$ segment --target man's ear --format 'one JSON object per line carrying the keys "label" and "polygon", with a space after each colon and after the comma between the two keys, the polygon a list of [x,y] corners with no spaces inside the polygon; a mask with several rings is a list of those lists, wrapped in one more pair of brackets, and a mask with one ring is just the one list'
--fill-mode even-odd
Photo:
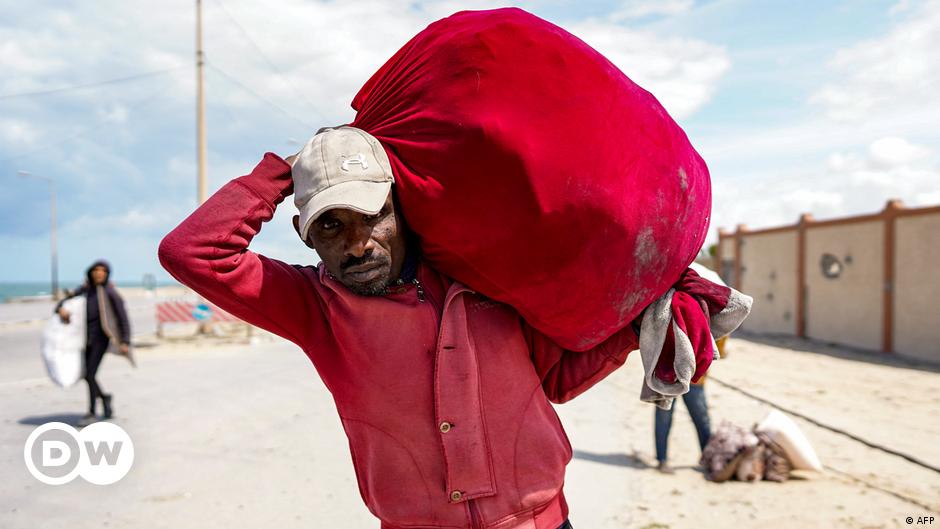
{"label": "man's ear", "polygon": [[[299,237],[300,237],[299,215],[294,215],[292,218],[292,223],[295,230]],[[314,249],[313,245],[306,239],[301,238],[305,245],[310,248]]]}

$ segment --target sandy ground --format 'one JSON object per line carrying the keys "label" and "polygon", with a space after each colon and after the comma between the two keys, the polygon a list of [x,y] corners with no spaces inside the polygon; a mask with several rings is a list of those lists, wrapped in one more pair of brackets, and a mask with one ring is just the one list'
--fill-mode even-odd
{"label": "sandy ground", "polygon": [[[682,403],[677,407],[670,444],[670,458],[680,471],[674,476],[661,475],[649,467],[654,463],[651,411],[636,401],[642,369],[635,360],[609,379],[587,399],[561,407],[573,443],[582,456],[571,468],[572,482],[600,484],[618,491],[619,508],[606,515],[590,510],[587,527],[636,527],[640,528],[815,527],[875,528],[906,527],[906,516],[935,516],[940,509],[940,474],[800,419],[794,418],[812,442],[827,470],[823,476],[811,473],[784,483],[713,483],[705,481],[696,466],[699,453],[693,426]],[[741,393],[739,389],[870,442],[916,457],[931,466],[940,467],[940,375],[935,370],[874,362],[878,357],[792,340],[751,339],[734,339],[729,357],[713,366],[706,388],[714,427],[724,419],[746,427],[758,421],[772,408]],[[583,509],[598,497],[580,486],[569,493]],[[603,417],[592,411],[606,408],[611,416]],[[609,466],[621,466],[620,472],[611,472]],[[604,435],[613,426],[617,435]]]}
{"label": "sandy ground", "polygon": [[[101,384],[115,395],[116,421],[131,434],[137,454],[133,469],[121,482],[101,488],[79,480],[63,486],[44,486],[29,475],[23,462],[23,442],[33,428],[50,420],[74,421],[84,411],[85,385],[62,390],[44,379],[34,345],[39,329],[0,327],[0,399],[3,403],[0,450],[0,528],[82,527],[134,528],[379,527],[360,500],[345,438],[330,398],[305,356],[289,343],[263,336],[252,345],[211,340],[174,342],[138,349],[139,369],[133,370],[120,358],[108,357],[100,373]],[[637,355],[626,366],[583,396],[557,408],[575,449],[566,484],[573,525],[579,529],[643,528],[908,528],[905,517],[935,516],[934,526],[940,526],[940,474],[801,419],[795,419],[815,446],[828,472],[782,483],[709,483],[696,468],[699,452],[693,427],[682,403],[677,407],[670,444],[670,457],[678,473],[664,476],[653,469],[653,409],[638,400],[642,372]],[[750,337],[733,340],[729,357],[714,366],[706,387],[714,427],[723,419],[747,426],[760,420],[770,408],[757,397],[940,468],[940,374],[936,369],[799,341]]]}

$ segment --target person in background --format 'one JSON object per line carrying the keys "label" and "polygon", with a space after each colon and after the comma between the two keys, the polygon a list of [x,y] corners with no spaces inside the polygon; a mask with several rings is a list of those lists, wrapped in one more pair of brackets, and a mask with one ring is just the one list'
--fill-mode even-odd
{"label": "person in background", "polygon": [[[81,418],[79,425],[84,426],[96,421],[96,403],[100,397],[103,407],[103,417],[107,419],[113,416],[112,394],[105,394],[96,379],[96,374],[105,353],[110,347],[134,363],[133,359],[130,355],[130,340],[131,330],[123,299],[109,280],[111,270],[109,264],[103,260],[98,260],[91,265],[86,272],[86,282],[64,299],[85,296],[86,300],[86,345],[84,350],[85,376],[89,392],[89,412]],[[56,305],[55,312],[67,323],[71,314],[62,307],[63,300]]]}
{"label": "person in background", "polygon": [[[710,418],[704,388],[706,378],[704,375],[698,382],[690,385],[688,393],[684,394],[682,398],[695,426],[701,450],[706,446],[711,436]],[[658,464],[657,469],[661,472],[668,474],[673,474],[674,470],[668,463],[667,453],[668,449],[668,437],[671,429],[673,412],[676,405],[674,402],[672,409],[664,410],[657,407],[654,414],[655,428],[655,440],[656,456]],[[724,348],[727,337],[716,340],[720,356],[724,359]]]}
{"label": "person in background", "polygon": [[[704,375],[698,382],[690,385],[688,393],[684,394],[682,398],[695,426],[701,450],[706,446],[711,436],[710,418],[704,388],[706,378]],[[674,473],[674,469],[668,464],[668,437],[671,429],[673,412],[675,408],[675,402],[672,408],[665,410],[656,407],[654,417],[654,431],[656,455],[659,471],[668,474]],[[693,263],[689,266],[703,277],[717,284],[725,285],[724,281],[713,271],[697,263]],[[716,340],[720,358],[724,359],[727,335]]]}

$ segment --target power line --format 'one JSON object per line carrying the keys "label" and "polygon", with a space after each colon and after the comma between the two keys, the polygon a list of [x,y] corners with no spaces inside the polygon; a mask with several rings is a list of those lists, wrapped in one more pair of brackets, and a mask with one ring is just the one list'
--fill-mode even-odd
{"label": "power line", "polygon": [[[83,128],[68,136],[47,142],[44,146],[19,154],[5,158],[0,159],[0,163],[4,163],[29,156],[41,152],[48,152],[53,145],[57,145],[83,137],[103,126],[109,121],[106,115],[104,118],[99,118],[93,126]],[[161,85],[159,88],[142,99],[127,107],[130,110],[137,110],[145,107],[162,95],[166,93],[165,86]]]}
{"label": "power line", "polygon": [[0,95],[0,100],[13,98],[39,96],[74,90],[79,90],[113,84],[117,84],[166,74],[184,68],[181,66],[172,68],[142,73],[129,76],[89,83],[28,92]]}
{"label": "power line", "polygon": [[323,114],[317,110],[317,108],[289,79],[268,57],[261,48],[244,27],[237,20],[225,6],[221,0],[216,0],[217,4],[226,15],[241,32],[249,43],[254,47],[258,54],[265,62],[268,66],[281,80],[285,84],[316,113],[322,118],[324,118]]}
{"label": "power line", "polygon": [[298,123],[303,125],[309,129],[316,129],[317,127],[299,118],[279,105],[262,96],[246,85],[207,60],[206,65],[232,83],[236,85],[259,100],[267,104]]}

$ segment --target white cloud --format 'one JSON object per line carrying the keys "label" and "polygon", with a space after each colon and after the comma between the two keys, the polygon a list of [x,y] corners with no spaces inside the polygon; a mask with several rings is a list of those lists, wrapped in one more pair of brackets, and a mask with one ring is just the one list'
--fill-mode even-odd
{"label": "white cloud", "polygon": [[640,18],[655,15],[678,15],[690,11],[694,4],[694,0],[625,0],[620,7],[611,15],[611,19],[617,21],[628,19]]}
{"label": "white cloud", "polygon": [[829,63],[828,78],[823,80],[807,99],[805,110],[794,109],[791,120],[770,126],[744,125],[731,133],[711,134],[697,145],[712,170],[714,186],[714,227],[732,227],[739,223],[760,227],[795,223],[800,213],[809,212],[820,218],[864,214],[881,210],[888,199],[898,198],[913,207],[940,203],[940,169],[938,153],[927,147],[937,144],[936,124],[940,121],[940,62],[940,0],[900,3],[890,10],[889,29],[882,34],[835,51]]}
{"label": "white cloud", "polygon": [[875,167],[887,169],[908,164],[924,158],[930,153],[929,149],[923,146],[912,144],[903,138],[895,137],[888,137],[875,140],[869,147],[869,153],[871,162]]}
{"label": "white cloud", "polygon": [[893,6],[889,9],[889,14],[894,15],[898,15],[896,14],[902,13],[910,9],[911,5],[910,0],[900,0]]}
{"label": "white cloud", "polygon": [[[54,55],[48,53],[49,43],[45,39],[34,38],[27,41],[31,46],[24,46],[24,42],[20,41],[8,40],[0,43],[0,64],[11,72],[30,75],[46,74],[62,67],[64,63]],[[8,79],[8,82],[15,82],[15,79]]]}
{"label": "white cloud", "polygon": [[[423,13],[428,22],[448,16],[461,11],[491,9],[506,7],[509,3],[496,0],[422,0],[412,5],[413,8]],[[521,0],[510,3],[512,6],[531,11],[535,10],[541,4],[547,3],[541,0]]]}
{"label": "white cloud", "polygon": [[[273,13],[265,4],[240,0],[227,0],[224,4],[206,3],[204,10],[204,38],[207,61],[268,100],[297,115],[300,121],[317,126],[351,119],[349,103],[360,86],[396,50],[430,22],[459,10],[499,7],[499,2],[487,0],[419,2],[407,6],[376,0],[348,2],[284,0]],[[193,9],[190,1],[170,0],[157,10],[142,10],[132,4],[78,3],[67,11],[39,4],[20,16],[21,22],[0,27],[0,54],[7,72],[0,81],[0,93],[46,89],[153,70],[182,67],[165,95],[181,103],[191,102],[195,76],[184,68],[193,61]],[[655,93],[677,115],[686,116],[710,98],[716,82],[730,65],[725,49],[692,39],[670,39],[626,29],[606,20],[567,24],[567,28],[601,50],[630,76]],[[211,68],[207,70],[210,103],[239,109],[254,106],[278,112]],[[665,3],[633,2],[622,8],[629,13],[680,12],[692,4],[686,0],[671,0]],[[80,100],[99,100],[105,90],[72,92],[66,96]],[[163,80],[156,79],[122,87],[154,85]],[[37,18],[43,18],[43,31],[34,30]],[[521,7],[534,8],[538,2],[523,2]]]}
{"label": "white cloud", "polygon": [[[0,94],[39,91],[173,68],[173,74],[38,97],[0,100],[0,158],[19,156],[27,168],[56,175],[69,207],[63,207],[63,252],[82,254],[107,247],[106,241],[134,240],[135,253],[155,246],[161,236],[183,218],[195,204],[195,168],[193,162],[194,12],[192,0],[167,0],[157,9],[142,9],[134,2],[77,2],[66,5],[42,0],[9,7],[0,23]],[[297,147],[285,142],[290,136],[302,142],[318,128],[352,119],[350,101],[369,76],[414,35],[435,20],[460,10],[500,7],[502,2],[483,0],[399,3],[383,1],[282,0],[276,8],[247,0],[223,0],[224,11],[218,2],[204,2],[204,18],[209,138],[210,192],[231,178],[246,173],[266,149],[284,153]],[[675,117],[686,117],[707,102],[730,63],[726,50],[699,40],[664,37],[658,33],[633,31],[608,18],[585,22],[553,20],[595,46],[637,82],[655,94]],[[289,261],[311,262],[306,248],[297,245],[288,220],[294,206],[287,203],[259,238],[257,246]],[[652,10],[633,2],[633,13],[667,14],[680,12],[688,2],[679,0]],[[526,0],[515,5],[537,12],[548,0]],[[153,254],[139,254],[135,263],[156,262]],[[213,67],[235,78],[234,83]],[[268,101],[262,101],[237,83]]]}
{"label": "white cloud", "polygon": [[929,190],[924,191],[919,193],[915,196],[914,204],[925,205],[940,205],[940,190],[933,191]]}
{"label": "white cloud", "polygon": [[166,231],[164,226],[174,225],[188,214],[187,208],[181,204],[170,206],[155,207],[152,203],[137,204],[123,211],[114,211],[119,205],[111,207],[104,206],[98,211],[85,213],[65,223],[62,228],[64,234],[79,237],[86,237],[90,234],[106,234],[111,237],[119,237],[150,238],[155,234],[162,234]]}
{"label": "white cloud", "polygon": [[713,228],[721,227],[730,228],[742,222],[752,227],[765,227],[794,224],[801,213],[811,213],[817,218],[829,218],[871,213],[882,210],[889,199],[900,199],[909,207],[931,206],[940,203],[940,160],[932,150],[899,137],[888,137],[873,141],[866,147],[834,153],[822,164],[784,170],[769,171],[755,175],[746,186],[723,179],[715,181],[713,191],[714,213]]}
{"label": "white cloud", "polygon": [[711,99],[718,82],[732,65],[725,48],[699,40],[680,38],[664,38],[651,33],[632,30],[611,22],[599,20],[589,20],[565,26],[569,31],[578,36],[608,58],[636,83],[653,93],[673,117],[681,119],[690,115]]}
{"label": "white cloud", "polygon": [[115,103],[97,109],[97,114],[100,120],[120,124],[127,122],[129,112],[125,105]]}
{"label": "white cloud", "polygon": [[861,42],[836,53],[830,65],[835,81],[825,84],[811,96],[810,102],[821,107],[830,118],[851,122],[867,121],[874,115],[912,110],[932,109],[935,116],[940,105],[940,95],[935,88],[940,85],[940,24],[940,1],[930,0],[912,8],[903,2],[892,9],[892,14],[906,13],[910,15],[897,22],[889,33],[879,38]]}
{"label": "white cloud", "polygon": [[0,118],[0,140],[9,145],[13,145],[26,148],[34,145],[39,135],[39,131],[31,124],[25,121],[18,119]]}
{"label": "white cloud", "polygon": [[906,199],[912,205],[927,205],[923,199],[940,186],[940,167],[936,153],[926,146],[913,143],[902,137],[884,137],[871,142],[865,150],[834,153],[829,160],[828,169],[816,187],[825,186],[827,181],[835,179],[844,184],[843,192],[850,197],[846,202],[850,204],[870,203],[872,199],[882,202],[892,198]]}

